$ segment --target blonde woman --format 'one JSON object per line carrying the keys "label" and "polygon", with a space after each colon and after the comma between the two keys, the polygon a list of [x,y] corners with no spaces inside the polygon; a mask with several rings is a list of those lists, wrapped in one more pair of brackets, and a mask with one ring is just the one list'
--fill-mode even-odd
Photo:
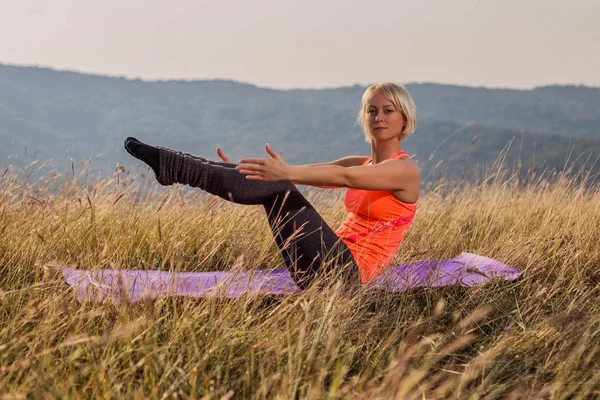
{"label": "blonde woman", "polygon": [[[386,82],[368,87],[363,95],[358,119],[371,149],[371,156],[350,156],[328,163],[297,166],[289,165],[267,143],[266,150],[268,157],[241,159],[238,165],[233,163],[217,148],[221,163],[166,148],[147,145],[134,138],[126,138],[124,145],[130,154],[148,164],[153,170],[159,183],[166,185],[180,183],[199,188],[234,203],[263,206],[276,242],[291,276],[300,288],[306,288],[319,276],[339,276],[349,282],[366,283],[382,273],[390,264],[415,216],[420,186],[420,175],[418,167],[402,149],[402,140],[416,129],[416,108],[408,91],[402,85]],[[344,203],[348,216],[337,230],[333,231],[298,190],[296,184],[333,188],[347,188]]]}

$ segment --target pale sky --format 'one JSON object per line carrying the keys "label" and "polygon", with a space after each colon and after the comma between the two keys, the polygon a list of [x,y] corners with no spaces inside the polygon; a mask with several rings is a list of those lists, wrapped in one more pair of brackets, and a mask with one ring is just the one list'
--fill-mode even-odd
{"label": "pale sky", "polygon": [[433,82],[493,87],[526,88],[555,83],[600,86],[600,0],[372,0],[355,1],[345,0],[72,0],[0,0],[0,64],[33,65],[142,79],[230,79],[275,88],[315,88],[365,84],[387,80],[403,83]]}

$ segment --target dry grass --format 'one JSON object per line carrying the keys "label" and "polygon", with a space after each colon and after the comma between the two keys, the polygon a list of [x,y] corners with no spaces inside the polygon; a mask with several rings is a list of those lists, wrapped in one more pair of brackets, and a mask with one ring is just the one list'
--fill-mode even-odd
{"label": "dry grass", "polygon": [[[212,299],[166,299],[121,305],[78,303],[55,269],[58,264],[91,268],[140,268],[195,271],[225,269],[242,262],[245,268],[274,268],[282,266],[260,208],[230,205],[180,187],[139,189],[131,183],[143,175],[121,170],[111,180],[81,184],[86,177],[78,176],[79,186],[62,176],[48,176],[32,183],[25,170],[16,175],[6,170],[0,181],[0,392],[5,398],[86,397],[117,398],[386,398],[411,399],[434,398],[531,398],[578,399],[600,397],[600,247],[597,235],[600,224],[600,195],[598,187],[560,176],[552,183],[539,179],[525,185],[512,176],[484,185],[440,185],[424,193],[416,220],[400,251],[398,262],[452,257],[464,250],[495,258],[525,272],[518,282],[496,282],[470,289],[455,287],[419,290],[400,294],[362,292],[346,295],[338,285],[285,298],[244,298],[235,301]],[[316,192],[310,195],[329,223],[336,226],[344,217],[340,202]]]}

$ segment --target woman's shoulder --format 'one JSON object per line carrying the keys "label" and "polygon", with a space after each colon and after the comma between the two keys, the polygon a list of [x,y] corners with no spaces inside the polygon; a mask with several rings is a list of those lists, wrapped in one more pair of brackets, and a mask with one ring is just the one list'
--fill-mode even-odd
{"label": "woman's shoulder", "polygon": [[383,161],[383,163],[392,164],[392,165],[401,167],[404,169],[408,169],[418,173],[419,169],[418,164],[406,153],[400,154],[396,157]]}

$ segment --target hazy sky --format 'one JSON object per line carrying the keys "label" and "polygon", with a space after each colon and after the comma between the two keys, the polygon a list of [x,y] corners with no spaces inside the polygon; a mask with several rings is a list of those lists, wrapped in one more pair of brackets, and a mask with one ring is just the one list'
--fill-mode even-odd
{"label": "hazy sky", "polygon": [[335,0],[169,0],[0,0],[0,63],[42,66],[147,79],[192,79],[225,78],[278,88],[303,87],[328,87],[389,80],[403,83],[424,81],[494,87],[526,88],[550,83],[600,85],[600,0],[416,0],[403,2],[398,0],[351,1]]}

